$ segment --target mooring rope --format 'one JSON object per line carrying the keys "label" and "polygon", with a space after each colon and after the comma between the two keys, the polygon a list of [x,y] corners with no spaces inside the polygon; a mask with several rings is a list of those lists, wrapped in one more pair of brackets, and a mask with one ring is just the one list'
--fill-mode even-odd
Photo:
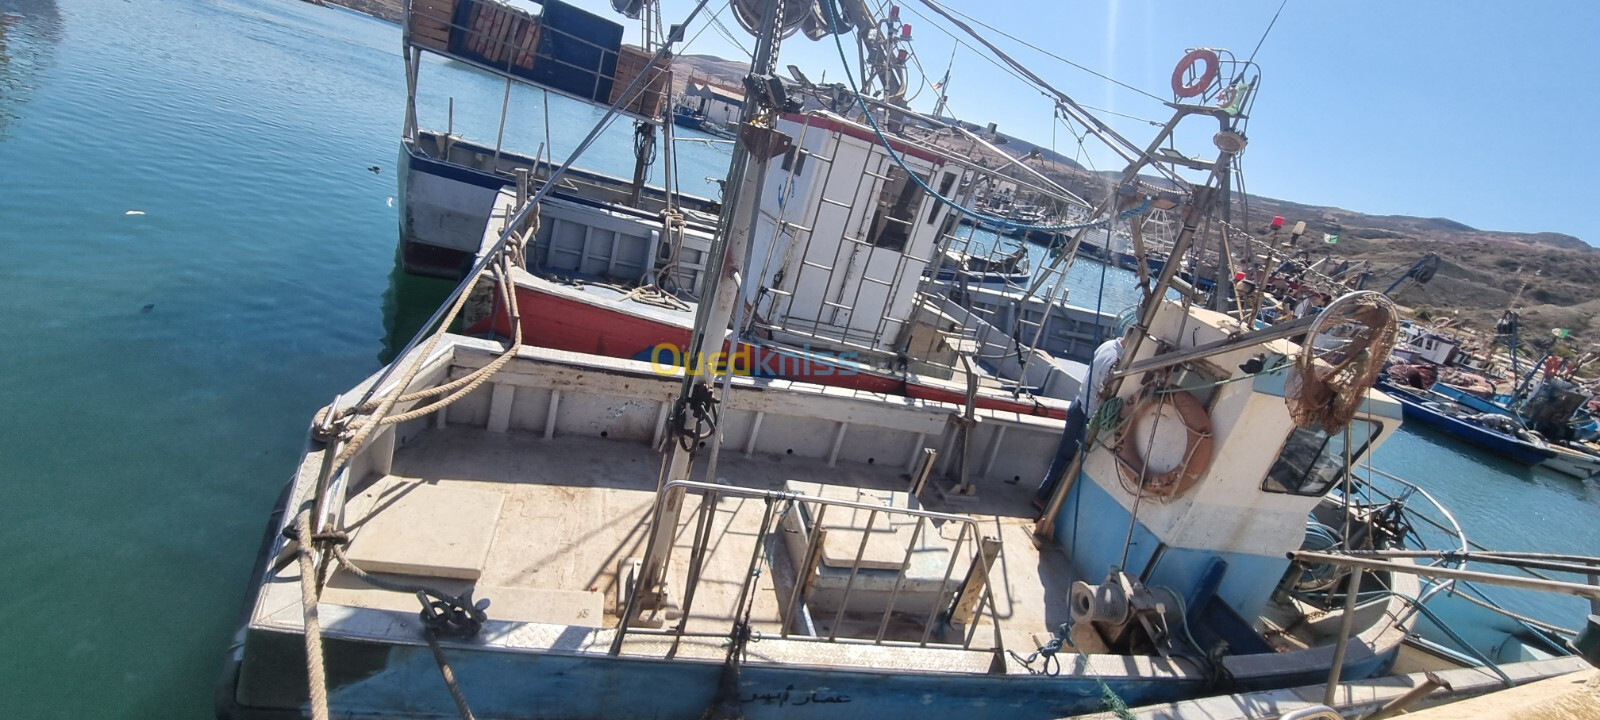
{"label": "mooring rope", "polygon": [[[324,649],[318,611],[322,586],[314,554],[320,544],[337,564],[378,589],[415,594],[422,604],[421,619],[424,636],[462,720],[474,720],[474,716],[439,643],[438,636],[472,637],[484,623],[488,600],[473,601],[470,591],[456,598],[429,587],[397,582],[375,576],[351,562],[342,549],[349,537],[344,531],[331,528],[314,529],[311,506],[297,514],[291,537],[297,543],[308,688],[311,720],[329,720]],[[340,412],[331,405],[318,414],[317,426],[342,426],[337,433],[349,438],[325,470],[323,480],[335,476],[373,436],[375,429],[420,418],[440,410],[475,391],[503,368],[521,349],[523,335],[515,282],[511,278],[512,269],[519,264],[514,244],[503,247],[491,261],[484,264],[463,283],[476,283],[491,264],[498,263],[495,284],[505,302],[513,336],[505,351],[483,367],[453,381],[411,393],[402,392],[414,380],[467,303],[470,293],[461,292],[433,334],[386,395]],[[442,396],[439,400],[409,411],[390,415],[397,404]],[[537,213],[531,227],[537,228]]]}
{"label": "mooring rope", "polygon": [[309,541],[299,543],[298,556],[307,674],[309,703],[311,720],[329,720],[329,715],[322,638],[318,610],[320,587],[316,580],[317,571],[311,541],[311,511],[308,507],[296,516],[296,526],[299,536]]}

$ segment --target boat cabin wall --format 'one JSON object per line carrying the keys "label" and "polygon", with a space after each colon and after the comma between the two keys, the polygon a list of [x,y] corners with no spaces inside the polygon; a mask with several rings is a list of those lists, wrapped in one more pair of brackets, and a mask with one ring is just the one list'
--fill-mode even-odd
{"label": "boat cabin wall", "polygon": [[[550,168],[534,159],[492,149],[437,133],[420,131],[416,142],[403,143],[400,158],[401,237],[406,270],[418,274],[458,279],[478,251],[487,232],[498,236],[499,227],[491,221],[501,208],[500,195],[515,192],[515,170],[532,170],[534,186]],[[646,187],[636,208],[628,206],[631,184],[623,179],[574,168],[565,173],[562,189],[550,195],[540,211],[551,220],[542,227],[535,250],[543,264],[553,253],[557,262],[540,267],[553,272],[595,276],[622,282],[637,281],[642,273],[633,271],[647,261],[653,270],[671,264],[675,275],[668,284],[698,294],[710,239],[709,225],[693,221],[686,226],[681,247],[662,240],[661,210],[665,207],[665,192],[657,187]],[[709,200],[680,195],[675,200],[692,216],[708,223],[719,206]],[[641,255],[640,237],[653,247],[653,256]],[[553,245],[548,241],[554,235],[561,239]]]}
{"label": "boat cabin wall", "polygon": [[[1301,546],[1308,516],[1343,468],[1342,435],[1296,429],[1282,397],[1283,371],[1268,377],[1247,375],[1239,366],[1259,352],[1269,352],[1269,365],[1300,350],[1298,345],[1283,340],[1224,353],[1179,366],[1163,384],[1163,389],[1180,388],[1204,408],[1204,422],[1183,418],[1170,401],[1160,413],[1150,413],[1123,426],[1126,435],[1110,439],[1111,446],[1124,441],[1153,450],[1137,453],[1155,474],[1182,464],[1201,435],[1210,434],[1211,462],[1190,487],[1171,497],[1147,497],[1139,503],[1125,570],[1190,595],[1217,563],[1225,563],[1217,595],[1245,619],[1259,613],[1288,564],[1285,553]],[[1091,450],[1073,502],[1067,503],[1063,527],[1078,526],[1076,536],[1098,538],[1069,548],[1075,563],[1092,578],[1121,562],[1138,477],[1106,446]],[[1222,314],[1165,302],[1151,329],[1160,343],[1144,343],[1136,360],[1155,355],[1159,346],[1175,352],[1227,338],[1238,324]],[[1391,407],[1371,407],[1352,424],[1355,462],[1363,458],[1363,443],[1374,448],[1399,425],[1384,415]],[[1134,415],[1142,402],[1157,402],[1141,397],[1142,376],[1133,376],[1122,385],[1123,419]]]}
{"label": "boat cabin wall", "polygon": [[[758,310],[772,324],[887,351],[894,348],[907,325],[922,274],[931,261],[944,209],[935,205],[865,127],[825,113],[783,116],[777,130],[791,137],[796,148],[771,162],[763,186],[760,215],[752,239],[751,275],[760,279],[749,290],[746,298],[754,302],[760,288],[776,289]],[[960,171],[945,168],[937,157],[913,148],[902,148],[901,159],[925,182],[938,186],[947,174],[953,187]]]}
{"label": "boat cabin wall", "polygon": [[[402,426],[401,445],[408,433],[429,427],[483,428],[491,432],[527,432],[553,439],[573,435],[654,446],[663,440],[669,411],[680,389],[681,375],[646,362],[581,355],[538,348],[522,348],[518,356],[488,382],[443,412]],[[720,411],[724,450],[788,461],[851,462],[905,473],[927,448],[943,450],[954,405],[909,398],[889,397],[787,381],[734,377],[733,392]],[[981,409],[968,464],[974,478],[1014,482],[1042,477],[1061,433],[1061,421]],[[455,350],[447,373],[436,374],[435,385],[459,378],[487,364],[500,350],[494,343],[454,336]],[[958,474],[959,469],[947,460],[945,470]]]}

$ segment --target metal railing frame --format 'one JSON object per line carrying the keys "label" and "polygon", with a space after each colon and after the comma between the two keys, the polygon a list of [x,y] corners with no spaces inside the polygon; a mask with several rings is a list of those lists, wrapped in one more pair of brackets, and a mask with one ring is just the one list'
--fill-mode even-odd
{"label": "metal railing frame", "polygon": [[[830,507],[869,511],[869,518],[841,601],[827,636],[799,635],[791,632],[794,616],[806,597],[805,587],[811,567],[796,567],[796,580],[780,622],[782,639],[843,644],[971,650],[979,626],[987,622],[993,630],[993,647],[982,649],[1004,658],[1004,648],[990,562],[981,551],[971,553],[970,572],[974,565],[984,578],[982,595],[960,643],[929,643],[935,624],[949,623],[952,603],[946,601],[953,592],[950,582],[970,534],[975,548],[982,535],[977,519],[968,516],[908,508],[895,508],[867,502],[811,496],[789,491],[765,490],[686,480],[667,482],[659,492],[664,493],[677,489],[702,495],[681,614],[673,627],[652,629],[631,627],[637,607],[631,601],[622,613],[611,648],[612,655],[620,655],[627,634],[673,637],[673,652],[684,637],[729,637],[729,633],[690,632],[687,627],[693,616],[694,598],[702,578],[707,556],[713,551],[709,541],[719,501],[725,496],[762,500],[765,504],[761,528],[753,543],[751,560],[734,607],[733,634],[745,620],[739,616],[757,589],[762,558],[769,542],[775,541],[774,520],[808,504],[816,507],[806,557],[817,557],[817,547],[825,533],[823,522]],[[879,620],[876,633],[871,639],[839,636],[839,624],[845,614],[872,527],[880,514],[916,518],[916,525],[888,603]],[[929,522],[955,523],[961,528],[946,564],[939,596],[926,615],[922,637],[918,642],[885,640],[888,624],[905,583],[912,556]]]}

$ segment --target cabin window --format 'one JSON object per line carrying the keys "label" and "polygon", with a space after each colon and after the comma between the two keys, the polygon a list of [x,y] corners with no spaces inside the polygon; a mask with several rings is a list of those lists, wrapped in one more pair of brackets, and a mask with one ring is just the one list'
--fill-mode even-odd
{"label": "cabin window", "polygon": [[891,164],[879,195],[876,212],[871,225],[870,243],[874,246],[902,252],[910,240],[910,230],[923,195],[917,184],[911,181],[909,174],[899,164]]}
{"label": "cabin window", "polygon": [[[952,173],[947,172],[942,177],[938,191],[939,196],[948,198],[956,176]],[[926,225],[933,225],[943,204],[937,201],[935,201],[930,204],[930,211],[927,216]]]}
{"label": "cabin window", "polygon": [[[1340,479],[1345,471],[1345,432],[1341,431],[1330,435],[1317,428],[1297,428],[1293,430],[1263,482],[1262,489],[1269,492],[1314,496],[1321,496]],[[1351,422],[1349,436],[1354,445],[1350,455],[1352,463],[1365,452],[1374,437],[1382,431],[1382,423],[1356,419]]]}
{"label": "cabin window", "polygon": [[783,171],[787,172],[792,169],[795,176],[803,174],[806,157],[806,153],[795,144],[784,154],[781,166]]}

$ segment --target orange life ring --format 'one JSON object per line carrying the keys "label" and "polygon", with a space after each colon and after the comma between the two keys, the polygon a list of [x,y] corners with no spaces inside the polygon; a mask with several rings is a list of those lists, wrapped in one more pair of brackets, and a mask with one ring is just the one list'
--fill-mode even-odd
{"label": "orange life ring", "polygon": [[[1176,497],[1187,491],[1209,468],[1213,453],[1213,440],[1209,415],[1199,401],[1189,393],[1175,388],[1166,390],[1162,396],[1147,396],[1133,411],[1124,424],[1115,451],[1118,469],[1124,485],[1130,492],[1166,498]],[[1142,417],[1168,404],[1176,408],[1184,425],[1187,437],[1184,452],[1184,461],[1162,473],[1149,474],[1145,458],[1139,456],[1134,435]]]}
{"label": "orange life ring", "polygon": [[[1203,94],[1215,81],[1219,72],[1220,62],[1215,52],[1205,48],[1190,50],[1176,66],[1171,77],[1171,87],[1177,98],[1189,98]],[[1204,61],[1205,69],[1193,83],[1185,84],[1185,77],[1195,64]]]}

